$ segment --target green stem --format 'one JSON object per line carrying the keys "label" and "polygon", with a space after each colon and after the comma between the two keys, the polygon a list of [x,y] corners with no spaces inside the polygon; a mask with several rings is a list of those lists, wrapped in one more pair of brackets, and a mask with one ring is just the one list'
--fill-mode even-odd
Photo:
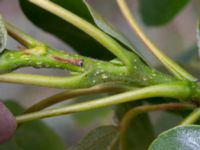
{"label": "green stem", "polygon": [[81,88],[89,86],[88,84],[90,83],[86,82],[82,82],[85,80],[85,74],[78,75],[76,76],[68,77],[64,77],[46,76],[41,75],[25,74],[13,73],[10,73],[6,74],[1,74],[0,77],[0,82],[9,83],[27,84],[31,84],[31,85],[48,87],[55,88]]}
{"label": "green stem", "polygon": [[125,91],[130,89],[131,88],[124,85],[122,85],[111,83],[105,83],[107,84],[103,84],[92,87],[91,88],[81,89],[66,91],[62,92],[44,99],[40,101],[28,108],[25,112],[26,113],[34,112],[39,111],[43,109],[66,100],[79,96],[95,94],[100,93],[105,93],[120,92]]}
{"label": "green stem", "polygon": [[200,118],[200,109],[198,108],[196,109],[189,115],[180,123],[180,125],[184,125],[193,124],[199,120]]}
{"label": "green stem", "polygon": [[83,72],[84,68],[80,65],[80,61],[82,64],[82,57],[77,57],[77,55],[67,54],[66,53],[50,49],[44,49],[40,47],[36,47],[36,48],[24,50],[22,51],[15,51],[5,50],[1,53],[0,58],[0,73],[3,73],[10,72],[18,68],[25,67],[29,67],[31,66],[37,68],[54,68],[67,69],[73,71],[79,72]]}
{"label": "green stem", "polygon": [[131,121],[139,115],[143,113],[149,112],[150,111],[165,110],[169,110],[186,109],[191,109],[195,108],[195,106],[190,104],[178,103],[169,103],[167,104],[157,104],[153,105],[139,106],[132,109],[127,112],[124,116],[121,122],[120,123],[120,144],[122,147],[122,149],[125,149],[126,145],[125,145],[124,141],[126,134],[127,131],[128,133],[129,126]]}
{"label": "green stem", "polygon": [[[135,61],[134,65],[132,66],[134,71],[132,72],[127,72],[127,68],[121,64],[116,63],[97,60],[85,57],[78,55],[68,54],[64,52],[56,50],[51,49],[47,47],[46,48],[40,47],[36,47],[34,48],[21,51],[11,51],[7,50],[1,53],[0,58],[0,73],[6,73],[14,70],[21,67],[29,67],[31,66],[37,68],[57,68],[70,70],[75,72],[76,74],[87,73],[87,76],[84,77],[81,84],[85,83],[84,87],[88,87],[107,82],[118,82],[130,85],[137,86],[146,86],[177,81],[177,80],[165,74],[163,74],[155,70],[148,67],[139,61]],[[41,77],[39,76],[38,80],[42,79],[46,81],[34,82],[33,81],[37,80],[37,79],[31,79],[37,76],[35,74],[34,76],[28,75],[23,75],[22,79],[18,74],[15,78],[13,75],[11,80],[10,75],[5,74],[0,76],[0,82],[18,83],[27,84],[31,84],[41,86],[67,88],[72,86],[63,86],[62,82],[65,83],[65,78],[59,79],[61,81],[56,84],[62,84],[60,85],[53,84],[49,85],[45,83],[49,81],[48,77]],[[77,87],[78,88],[83,86],[74,85],[73,87]],[[49,77],[52,79],[58,79],[55,77]]]}
{"label": "green stem", "polygon": [[182,79],[186,79],[190,81],[196,81],[198,80],[182,68],[179,65],[169,58],[156,47],[147,37],[142,31],[137,23],[128,6],[127,5],[126,0],[117,0],[119,6],[123,14],[133,30],[143,42],[156,57],[163,63],[166,68],[174,74],[177,78]]}
{"label": "green stem", "polygon": [[193,92],[188,82],[176,82],[178,83],[165,84],[157,85],[148,87],[141,89],[123,93],[108,97],[81,103],[65,107],[60,108],[41,111],[23,115],[16,117],[17,122],[20,123],[24,122],[38,119],[43,118],[57,116],[67,114],[94,109],[102,107],[105,107],[131,101],[141,100],[142,99],[154,97],[166,97],[182,99],[186,99],[191,97],[191,93]]}
{"label": "green stem", "polygon": [[50,1],[44,0],[29,0],[29,1],[42,8],[54,14],[59,17],[75,26],[92,37],[97,41],[100,43],[115,55],[128,67],[131,69],[132,69],[132,59],[126,49],[122,47],[119,43],[103,32],[90,23],[76,15],[69,11]]}
{"label": "green stem", "polygon": [[27,34],[21,31],[12,25],[7,22],[6,23],[6,28],[7,30],[9,35],[22,44],[26,47],[29,48],[33,48],[39,46],[44,46],[44,44],[38,41]]}

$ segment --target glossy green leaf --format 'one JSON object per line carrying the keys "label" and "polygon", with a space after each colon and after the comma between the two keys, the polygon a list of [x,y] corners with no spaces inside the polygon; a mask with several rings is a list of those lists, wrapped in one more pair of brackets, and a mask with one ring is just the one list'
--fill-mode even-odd
{"label": "glossy green leaf", "polygon": [[[153,141],[154,137],[154,131],[149,118],[148,115],[149,114],[142,114],[137,117],[133,119],[128,123],[130,123],[128,127],[124,133],[120,133],[120,136],[124,138],[122,139],[120,139],[120,147],[127,150],[146,150],[151,142]],[[141,103],[127,103],[119,105],[116,112],[119,120],[121,120],[121,119],[127,111],[136,106],[140,104]],[[124,134],[126,135],[123,135]]]}
{"label": "glossy green leaf", "polygon": [[[27,124],[22,124],[17,130],[15,134],[11,140],[4,144],[0,145],[0,150],[42,150],[46,149],[51,150],[66,150],[65,145],[55,133],[55,132],[50,129],[50,128],[40,121],[34,121],[36,122],[25,123]],[[15,103],[10,101],[5,103],[8,105],[6,106],[10,108],[10,109],[15,115],[19,114],[23,111],[22,107]]]}
{"label": "glossy green leaf", "polygon": [[139,7],[140,13],[145,24],[150,26],[161,25],[165,24],[172,20],[186,5],[189,1],[190,0],[139,0]]}
{"label": "glossy green leaf", "polygon": [[113,147],[113,140],[115,143],[115,140],[118,136],[118,129],[116,127],[112,126],[102,126],[93,130],[84,138],[76,145],[69,149],[72,150],[111,150],[111,147]]}
{"label": "glossy green leaf", "polygon": [[3,18],[2,18],[0,14],[0,52],[4,49],[5,49],[7,41],[7,31],[4,24]]}
{"label": "glossy green leaf", "polygon": [[149,148],[149,150],[187,150],[199,150],[200,148],[200,126],[198,125],[189,125],[185,126],[180,126],[176,127],[164,132],[158,136],[158,138],[153,142]]}
{"label": "glossy green leaf", "polygon": [[[89,36],[75,27],[65,21],[50,13],[32,4],[26,0],[20,0],[20,4],[23,11],[30,21],[31,21],[36,25],[45,31],[46,31],[56,36],[71,46],[81,54],[87,56],[104,59],[110,59],[114,57],[111,53],[98,43]],[[88,10],[82,0],[52,0],[52,2],[56,3],[64,8],[69,10],[74,13],[88,21],[92,23],[94,23]]]}

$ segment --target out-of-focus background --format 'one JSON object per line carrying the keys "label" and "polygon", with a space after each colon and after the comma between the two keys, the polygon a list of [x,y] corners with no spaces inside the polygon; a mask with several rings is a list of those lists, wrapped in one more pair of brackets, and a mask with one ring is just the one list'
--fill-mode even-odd
{"label": "out-of-focus background", "polygon": [[[200,12],[199,5],[200,7],[200,0],[195,0],[191,1],[189,5],[186,6],[172,22],[164,26],[158,27],[151,27],[149,28],[144,26],[137,12],[138,6],[136,0],[129,0],[129,5],[132,9],[145,32],[152,41],[171,58],[177,58],[182,52],[195,46],[196,44],[196,30],[197,22]],[[49,44],[50,46],[67,51],[67,52],[74,53],[72,49],[61,41],[53,36],[39,29],[32,24],[24,15],[20,8],[18,0],[0,0],[0,12],[5,19],[22,30],[31,35],[37,39]],[[63,90],[29,86],[25,85],[5,84],[0,83],[0,96],[1,100],[16,100],[25,107],[26,107],[41,99],[54,94]],[[99,0],[95,0],[97,9],[102,13],[104,17],[110,20],[114,23],[120,28],[122,32],[126,34],[132,42],[149,61],[153,62],[153,65],[159,66],[159,62],[150,54],[136,37],[129,27],[120,13],[118,8],[114,0],[105,1]],[[99,124],[98,118],[91,124],[79,125],[73,116],[65,116],[52,119],[46,119],[45,121],[68,143],[73,143],[79,139],[91,128],[93,128]],[[18,72],[35,73],[57,75],[62,75],[67,73],[61,70],[45,69],[40,69],[27,68],[18,70]],[[19,44],[10,38],[9,39],[7,44],[7,48],[12,49],[16,49]],[[107,115],[103,115],[106,117],[100,122],[106,124],[112,122],[112,114],[108,111]],[[77,118],[81,119],[81,116],[77,117]],[[88,115],[83,115],[84,118]]]}

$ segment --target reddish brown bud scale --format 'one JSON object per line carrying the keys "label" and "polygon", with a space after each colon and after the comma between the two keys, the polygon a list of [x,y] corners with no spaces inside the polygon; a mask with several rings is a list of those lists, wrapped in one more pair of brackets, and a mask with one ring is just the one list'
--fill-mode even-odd
{"label": "reddish brown bud scale", "polygon": [[72,59],[62,58],[57,56],[53,56],[54,59],[58,61],[63,63],[72,64],[77,66],[81,66],[79,67],[83,66],[83,60],[81,59]]}

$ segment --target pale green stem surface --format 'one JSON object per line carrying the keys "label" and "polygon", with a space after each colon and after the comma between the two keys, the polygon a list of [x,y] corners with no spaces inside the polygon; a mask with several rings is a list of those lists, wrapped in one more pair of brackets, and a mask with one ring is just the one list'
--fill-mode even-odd
{"label": "pale green stem surface", "polygon": [[39,46],[44,46],[44,44],[38,41],[27,34],[21,31],[9,23],[7,21],[5,25],[9,35],[22,44],[26,47],[29,48],[33,48]]}
{"label": "pale green stem surface", "polygon": [[53,105],[61,102],[65,100],[70,100],[70,98],[72,98],[85,95],[90,95],[100,93],[106,93],[121,92],[126,91],[132,89],[132,88],[123,85],[112,83],[105,83],[107,84],[103,84],[99,85],[89,88],[82,89],[70,90],[65,91],[54,95],[44,99],[40,101],[28,108],[25,112],[26,113],[34,112],[39,111],[43,109]]}
{"label": "pale green stem surface", "polygon": [[56,116],[73,113],[93,109],[115,105],[117,104],[126,102],[139,100],[147,98],[156,97],[166,97],[182,99],[186,99],[191,96],[191,89],[188,84],[188,82],[176,82],[178,83],[165,84],[152,86],[137,90],[127,92],[108,97],[103,98],[81,103],[59,108],[41,111],[23,115],[16,117],[17,122],[20,123],[24,122],[43,118]]}
{"label": "pale green stem surface", "polygon": [[195,109],[190,115],[188,115],[180,124],[180,125],[184,125],[193,124],[199,120],[200,118],[200,108]]}
{"label": "pale green stem surface", "polygon": [[6,74],[1,74],[0,77],[0,82],[8,83],[25,84],[31,84],[31,85],[47,87],[54,88],[81,88],[85,87],[89,83],[85,83],[83,82],[85,74],[77,75],[78,76],[66,77],[46,76],[42,75],[25,74],[15,73],[8,73]]}

